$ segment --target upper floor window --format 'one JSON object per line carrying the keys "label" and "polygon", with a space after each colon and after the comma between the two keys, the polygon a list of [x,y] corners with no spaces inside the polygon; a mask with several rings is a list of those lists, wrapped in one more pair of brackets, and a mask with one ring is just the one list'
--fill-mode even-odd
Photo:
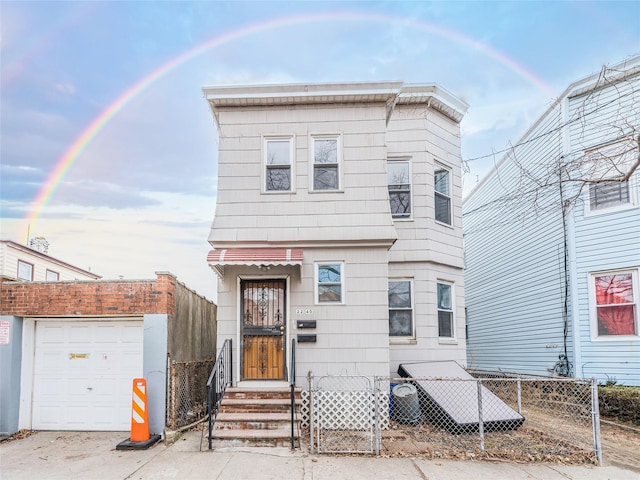
{"label": "upper floor window", "polygon": [[313,153],[313,190],[338,190],[340,187],[340,146],[339,137],[333,136],[329,137],[324,136],[320,137],[312,137]]}
{"label": "upper floor window", "polygon": [[389,281],[388,288],[389,318],[389,336],[396,338],[400,337],[409,338],[414,338],[414,329],[411,286],[411,281],[406,280]]}
{"label": "upper floor window", "polygon": [[20,260],[18,260],[18,279],[25,281],[33,281],[33,271],[34,267],[33,264],[28,263]]}
{"label": "upper floor window", "polygon": [[437,285],[437,301],[438,323],[438,336],[442,338],[454,338],[454,324],[453,301],[453,285],[448,283],[439,283]]}
{"label": "upper floor window", "polygon": [[638,305],[638,289],[637,270],[610,273],[596,274],[591,275],[592,283],[592,311],[596,320],[596,331],[598,336],[638,335],[637,313]]}
{"label": "upper floor window", "polygon": [[440,165],[436,165],[434,176],[435,204],[435,217],[436,221],[450,225],[451,225],[452,221],[451,182],[451,171],[448,169]]}
{"label": "upper floor window", "polygon": [[637,156],[637,149],[634,142],[623,140],[587,151],[584,158],[584,166],[586,178],[590,181],[588,191],[588,210],[593,212],[635,205],[635,200],[629,180],[619,181],[618,179],[623,178],[629,169],[633,159]]}
{"label": "upper floor window", "polygon": [[344,303],[344,285],[343,281],[344,267],[344,263],[316,263],[316,303]]}
{"label": "upper floor window", "polygon": [[389,160],[387,164],[388,182],[388,189],[391,213],[393,218],[409,218],[411,215],[411,181],[410,162],[407,160]]}
{"label": "upper floor window", "polygon": [[49,281],[58,281],[59,279],[59,273],[54,271],[50,270],[47,269],[46,274],[46,280]]}
{"label": "upper floor window", "polygon": [[265,187],[266,191],[292,191],[292,138],[270,138],[265,140]]}

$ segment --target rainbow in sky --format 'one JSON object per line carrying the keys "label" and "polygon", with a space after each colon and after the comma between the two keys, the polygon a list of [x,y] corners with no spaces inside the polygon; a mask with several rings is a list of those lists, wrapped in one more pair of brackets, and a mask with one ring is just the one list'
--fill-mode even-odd
{"label": "rainbow in sky", "polygon": [[396,22],[413,28],[420,29],[475,49],[492,59],[502,64],[552,98],[557,95],[547,84],[509,57],[487,45],[457,31],[434,24],[413,19],[365,12],[342,12],[340,13],[324,13],[286,17],[249,25],[227,33],[211,38],[173,58],[136,82],[98,115],[79,135],[59,159],[32,203],[32,207],[25,219],[25,239],[30,229],[37,221],[66,174],[93,139],[128,103],[144,90],[166,74],[190,59],[204,52],[240,38],[272,29],[306,23],[338,20],[380,22]]}

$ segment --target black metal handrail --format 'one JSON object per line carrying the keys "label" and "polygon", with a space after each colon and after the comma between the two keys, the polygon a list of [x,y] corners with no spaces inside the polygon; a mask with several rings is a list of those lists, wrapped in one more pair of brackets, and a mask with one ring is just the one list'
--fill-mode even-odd
{"label": "black metal handrail", "polygon": [[291,392],[291,448],[294,449],[295,448],[294,441],[294,426],[295,404],[295,393],[296,373],[295,369],[296,363],[295,359],[296,353],[296,340],[292,338],[291,347],[290,361],[289,376],[289,380]]}
{"label": "black metal handrail", "polygon": [[212,434],[216,416],[225,391],[228,385],[232,384],[232,343],[231,339],[226,339],[215,363],[207,382],[207,398],[208,420],[208,448],[212,450]]}

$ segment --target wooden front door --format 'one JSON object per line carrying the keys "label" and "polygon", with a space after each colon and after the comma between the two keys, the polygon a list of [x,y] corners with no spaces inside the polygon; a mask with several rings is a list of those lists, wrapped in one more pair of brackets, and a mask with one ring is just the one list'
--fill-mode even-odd
{"label": "wooden front door", "polygon": [[241,281],[241,296],[243,304],[242,315],[242,376],[244,380],[285,380],[285,334],[286,320],[285,316],[286,308],[286,281],[282,279]]}

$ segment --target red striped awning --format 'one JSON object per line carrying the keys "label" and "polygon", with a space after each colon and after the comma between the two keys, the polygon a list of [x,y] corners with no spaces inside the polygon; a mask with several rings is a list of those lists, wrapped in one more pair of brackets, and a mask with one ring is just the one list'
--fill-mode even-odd
{"label": "red striped awning", "polygon": [[303,249],[273,248],[236,248],[234,249],[216,249],[212,250],[208,253],[207,260],[210,266],[214,268],[221,278],[222,277],[225,265],[262,266],[289,265],[298,266],[302,265],[303,257]]}

